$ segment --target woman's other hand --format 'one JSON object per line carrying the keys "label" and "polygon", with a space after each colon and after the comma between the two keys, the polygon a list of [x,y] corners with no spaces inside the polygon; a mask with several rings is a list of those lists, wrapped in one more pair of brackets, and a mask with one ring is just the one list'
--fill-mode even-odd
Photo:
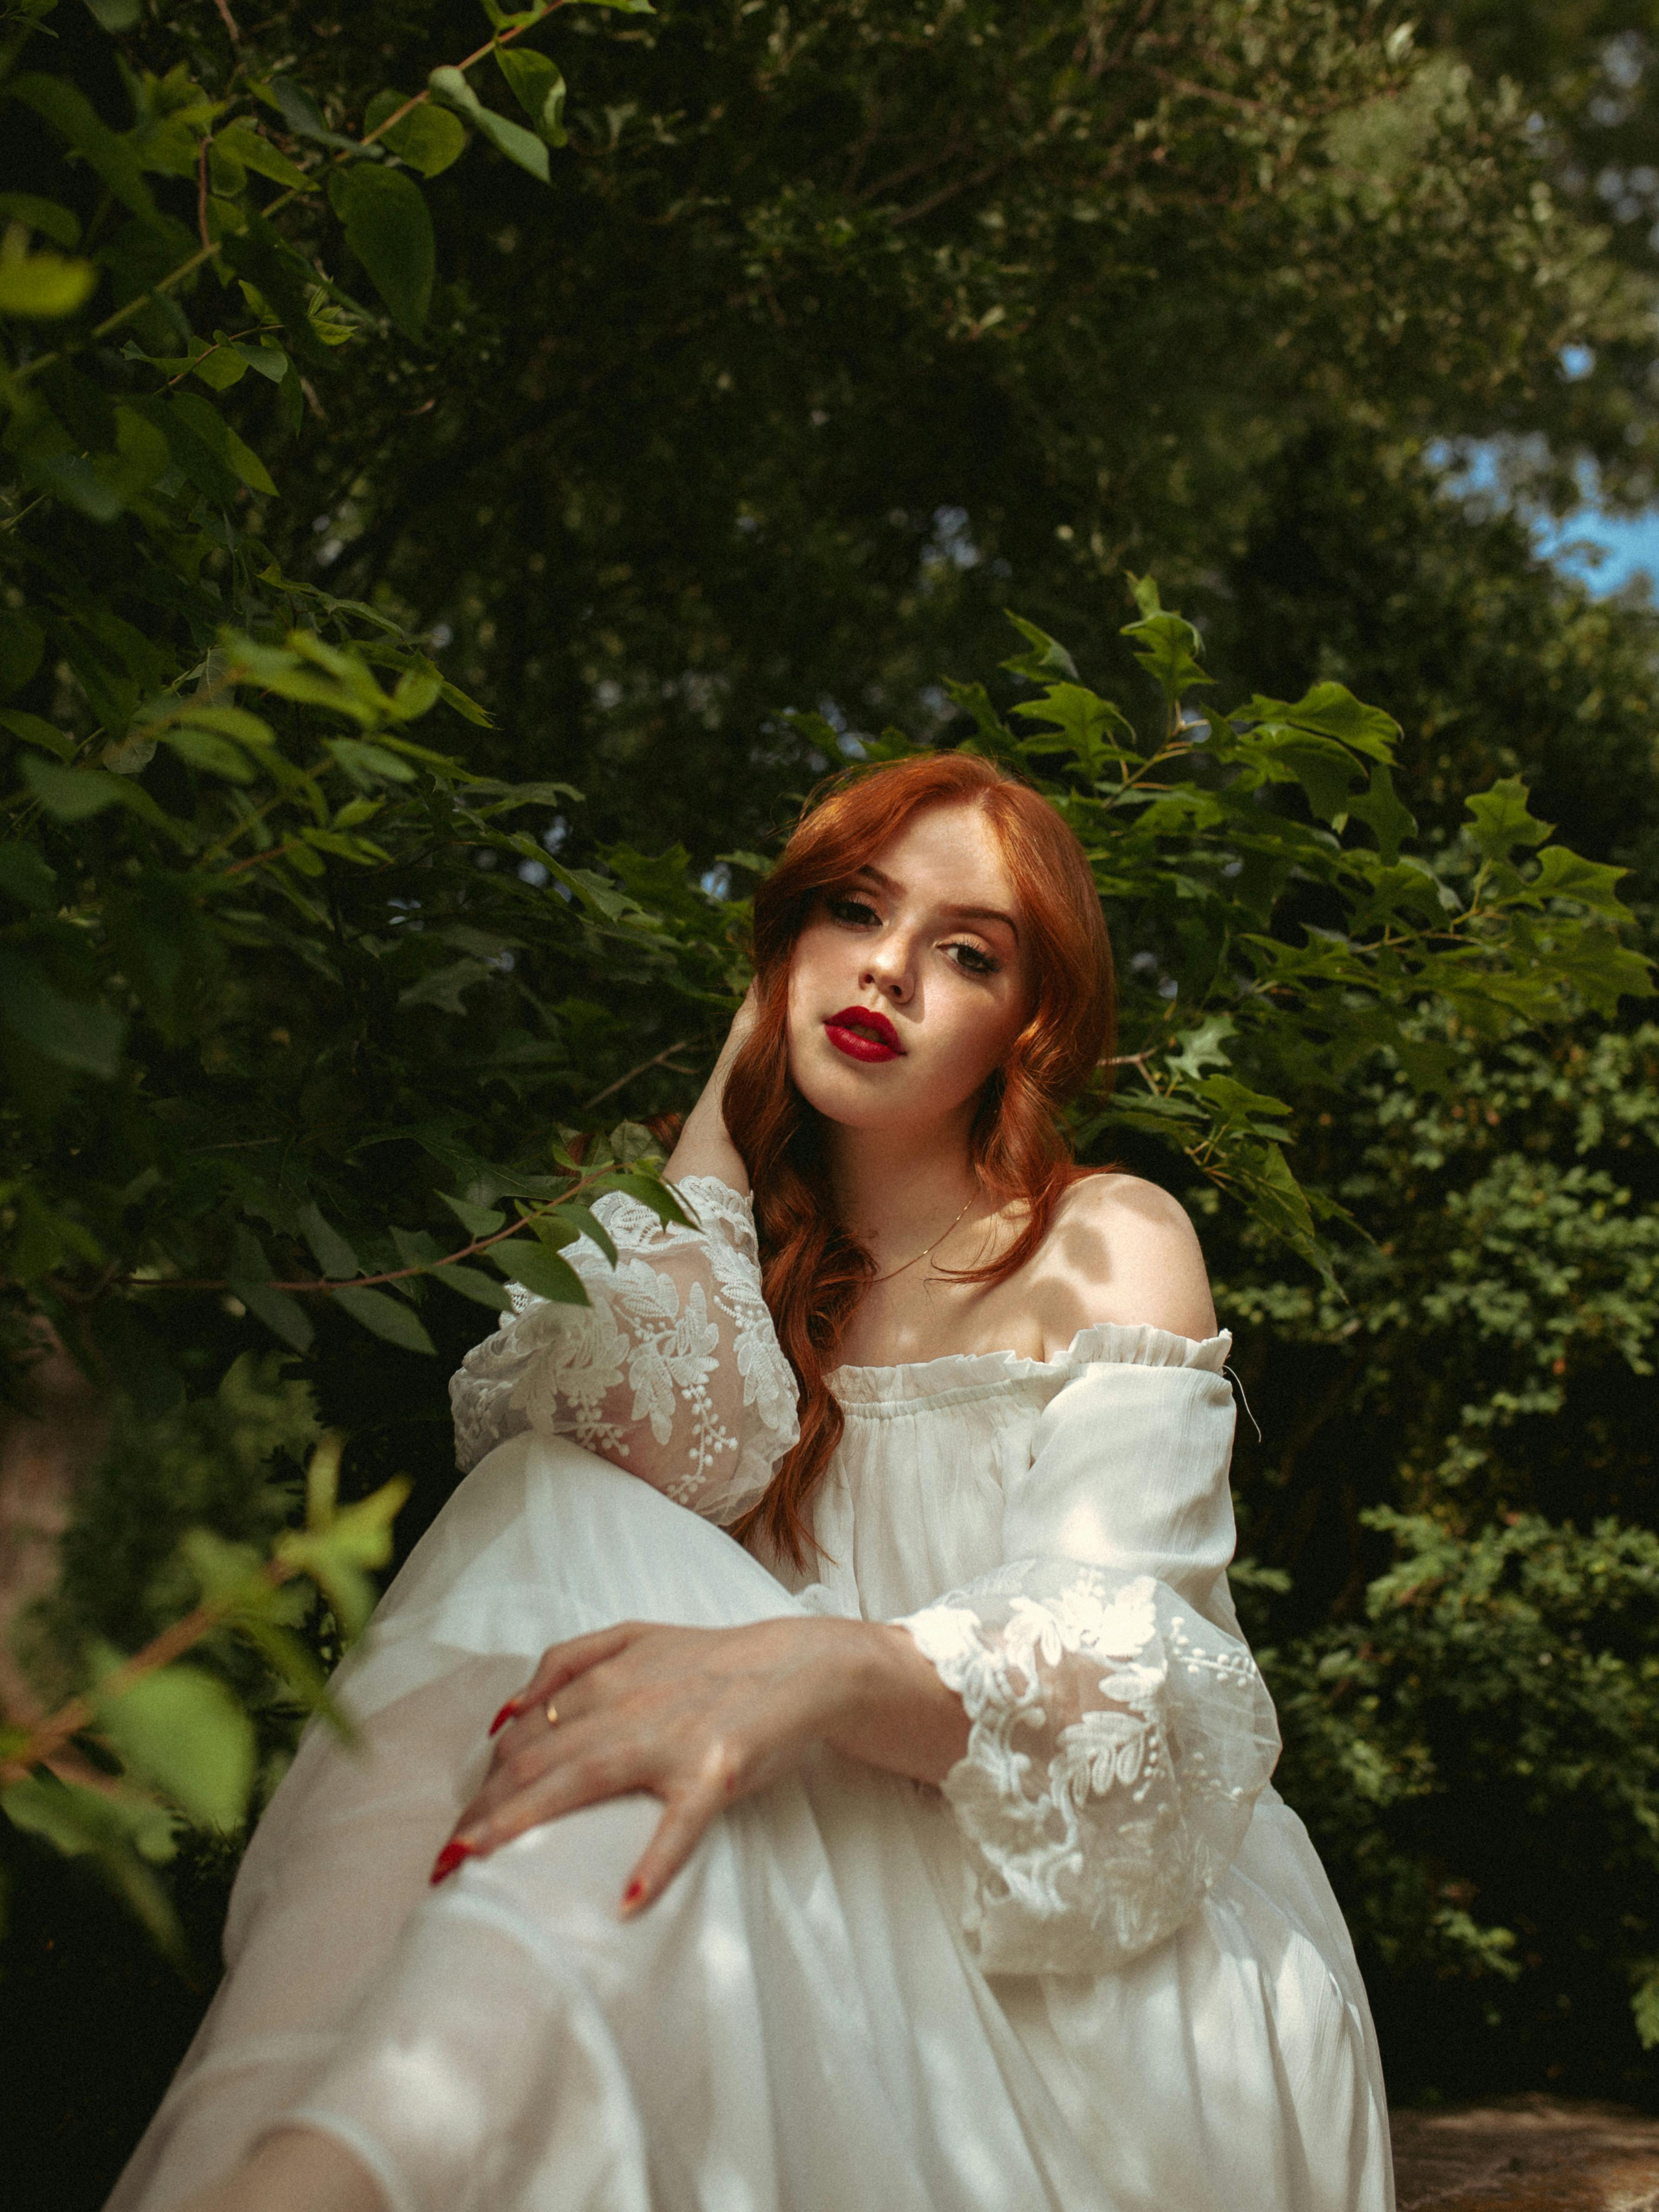
{"label": "woman's other hand", "polygon": [[710,1821],[729,1805],[793,1771],[818,1742],[919,1781],[939,1781],[966,1748],[966,1715],[904,1630],[875,1623],[792,1618],[714,1631],[629,1622],[550,1648],[526,1687],[499,1714],[492,1770],[434,1865],[434,1882],[474,1856],[487,1855],[527,1829],[610,1797],[645,1791],[663,1802],[662,1819],[622,1893],[625,1917],[649,1904],[684,1864]]}
{"label": "woman's other hand", "polygon": [[711,1176],[746,1196],[750,1188],[747,1169],[726,1131],[723,1110],[725,1084],[730,1066],[759,1018],[756,986],[751,982],[734,1018],[702,1092],[686,1120],[664,1171],[667,1180],[674,1182],[688,1176]]}

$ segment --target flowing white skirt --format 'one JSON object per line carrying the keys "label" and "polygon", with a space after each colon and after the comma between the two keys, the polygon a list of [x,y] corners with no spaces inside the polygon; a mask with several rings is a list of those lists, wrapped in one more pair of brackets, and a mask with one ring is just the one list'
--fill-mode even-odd
{"label": "flowing white skirt", "polygon": [[799,1611],[799,1602],[727,1535],[578,1447],[518,1437],[469,1475],[411,1557],[335,1687],[361,1729],[356,1751],[314,1723],[251,1843],[230,1905],[225,1981],[167,2098],[111,2200],[110,2212],[161,2212],[222,2173],[276,2124],[301,2121],[349,2145],[376,2176],[392,2212],[1389,2212],[1393,2198],[1380,2069],[1346,1932],[1302,1826],[1270,1791],[1235,1866],[1177,1937],[1115,1976],[985,1978],[959,1933],[962,1862],[950,1814],[938,1796],[830,1756],[722,1815],[665,1894],[632,1923],[617,1918],[619,1891],[660,1809],[645,1796],[615,1800],[535,1830],[431,1891],[431,1859],[486,1770],[488,1720],[551,1643],[625,1619],[729,1626]]}

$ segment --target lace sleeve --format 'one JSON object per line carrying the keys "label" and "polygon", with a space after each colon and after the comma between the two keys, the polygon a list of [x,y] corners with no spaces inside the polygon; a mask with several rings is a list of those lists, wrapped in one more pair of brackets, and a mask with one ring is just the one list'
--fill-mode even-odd
{"label": "lace sleeve", "polygon": [[1224,1381],[1194,1370],[1103,1366],[1066,1386],[1044,1413],[1030,1474],[1006,1502],[1005,1528],[1019,1540],[1022,1555],[903,1622],[946,1684],[962,1697],[970,1725],[968,1751],[943,1785],[969,1852],[968,1931],[988,1972],[1099,1972],[1121,1966],[1178,1929],[1237,1853],[1279,1750],[1273,1707],[1224,1594],[1233,1526],[1226,1475],[1233,1407]]}
{"label": "lace sleeve", "polygon": [[497,1333],[470,1352],[450,1384],[459,1465],[466,1471],[504,1439],[527,1430],[574,1440],[715,1522],[730,1524],[758,1499],[797,1434],[796,1387],[761,1294],[757,1249],[750,1202],[714,1177],[688,1177],[678,1188],[701,1225],[665,1224],[627,1194],[609,1193],[593,1208],[617,1249],[615,1270],[592,1241],[583,1237],[562,1254],[580,1274],[591,1304],[584,1307],[549,1303],[513,1286],[516,1311]]}

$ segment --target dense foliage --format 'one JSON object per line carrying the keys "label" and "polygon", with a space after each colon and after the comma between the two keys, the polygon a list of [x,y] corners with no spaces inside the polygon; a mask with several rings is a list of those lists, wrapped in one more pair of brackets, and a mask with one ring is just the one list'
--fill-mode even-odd
{"label": "dense foliage", "polygon": [[[8,1625],[5,1754],[20,1929],[88,1911],[43,1846],[89,1857],[180,1958],[230,1851],[381,1566],[447,1494],[447,1370],[517,1279],[574,1294],[559,1254],[608,1180],[661,1195],[644,1121],[692,1096],[743,979],[744,896],[800,793],[829,764],[945,738],[1016,758],[1074,822],[1094,860],[1126,983],[1120,1079],[1079,1115],[1080,1146],[1169,1181],[1200,1213],[1263,1440],[1238,1456],[1250,1601],[1288,1723],[1285,1786],[1327,1851],[1371,1974],[1396,2084],[1652,2086],[1656,1820],[1651,1340],[1659,1324],[1651,1030],[1627,1030],[1656,882],[1650,616],[1578,599],[1533,563],[1517,522],[1448,496],[1435,440],[1505,435],[1550,498],[1579,453],[1638,492],[1654,436],[1645,264],[1582,219],[1597,50],[1553,17],[1527,92],[1470,70],[1495,33],[1476,9],[1426,52],[1386,9],[1266,0],[997,10],[833,0],[798,10],[366,4],[335,24],[114,0],[31,0],[3,17],[0,531],[0,984],[5,1325],[20,1393],[48,1327],[96,1386],[109,1447],[82,1481],[55,1593]],[[1642,80],[1642,9],[1595,24]]]}

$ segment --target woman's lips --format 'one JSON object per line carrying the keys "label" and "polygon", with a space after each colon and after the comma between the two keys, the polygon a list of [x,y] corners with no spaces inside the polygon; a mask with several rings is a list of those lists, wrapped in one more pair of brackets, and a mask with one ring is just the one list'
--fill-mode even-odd
{"label": "woman's lips", "polygon": [[852,1006],[827,1018],[823,1027],[830,1042],[848,1056],[864,1062],[884,1061],[902,1055],[897,1034],[887,1016],[877,1012]]}

